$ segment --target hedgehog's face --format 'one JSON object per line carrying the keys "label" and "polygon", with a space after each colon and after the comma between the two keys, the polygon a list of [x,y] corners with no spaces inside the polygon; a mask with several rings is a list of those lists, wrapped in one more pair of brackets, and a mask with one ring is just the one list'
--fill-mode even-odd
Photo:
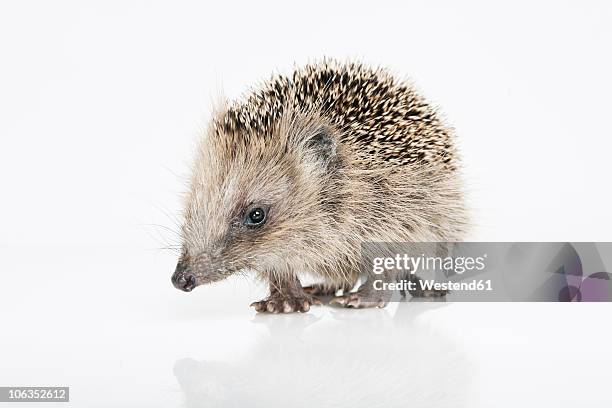
{"label": "hedgehog's face", "polygon": [[183,252],[172,279],[177,288],[188,292],[198,285],[220,280],[237,272],[250,269],[263,273],[303,268],[310,262],[308,248],[312,249],[329,228],[329,216],[322,203],[323,191],[331,174],[330,166],[337,165],[338,156],[336,139],[330,128],[315,124],[301,125],[298,130],[294,121],[291,129],[282,129],[266,137],[214,134],[205,139],[201,145],[186,206],[183,230]]}

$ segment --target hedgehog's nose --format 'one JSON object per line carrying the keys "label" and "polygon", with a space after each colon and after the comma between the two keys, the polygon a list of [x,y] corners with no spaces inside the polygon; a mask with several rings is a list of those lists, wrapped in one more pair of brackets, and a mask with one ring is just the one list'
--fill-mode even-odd
{"label": "hedgehog's nose", "polygon": [[176,288],[184,291],[189,292],[194,289],[197,285],[195,276],[190,273],[190,269],[183,263],[179,262],[173,275],[171,280],[173,284]]}

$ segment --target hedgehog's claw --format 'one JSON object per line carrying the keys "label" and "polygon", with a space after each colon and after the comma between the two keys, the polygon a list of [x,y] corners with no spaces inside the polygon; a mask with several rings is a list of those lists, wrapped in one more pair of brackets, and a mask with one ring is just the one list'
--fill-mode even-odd
{"label": "hedgehog's claw", "polygon": [[300,312],[304,313],[309,311],[312,305],[320,305],[321,301],[316,297],[304,294],[304,296],[294,297],[285,297],[278,295],[272,295],[268,298],[257,302],[253,302],[250,306],[254,308],[257,312],[278,313],[287,313]]}

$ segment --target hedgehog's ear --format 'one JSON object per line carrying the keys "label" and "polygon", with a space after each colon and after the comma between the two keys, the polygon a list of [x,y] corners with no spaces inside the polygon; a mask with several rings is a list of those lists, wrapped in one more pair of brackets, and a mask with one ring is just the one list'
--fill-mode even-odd
{"label": "hedgehog's ear", "polygon": [[305,147],[310,155],[311,155],[318,161],[325,165],[329,164],[337,154],[337,141],[332,129],[327,127],[317,127],[311,131],[309,136],[305,139]]}

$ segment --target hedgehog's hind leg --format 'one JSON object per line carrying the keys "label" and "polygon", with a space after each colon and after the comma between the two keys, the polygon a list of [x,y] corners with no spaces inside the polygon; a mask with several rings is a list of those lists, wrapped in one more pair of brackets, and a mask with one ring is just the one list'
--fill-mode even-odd
{"label": "hedgehog's hind leg", "polygon": [[319,283],[303,287],[303,290],[307,293],[314,296],[328,297],[329,296],[335,296],[337,292],[341,290],[345,294],[351,291],[356,283],[344,282],[340,284],[333,284]]}
{"label": "hedgehog's hind leg", "polygon": [[413,297],[418,298],[438,298],[446,296],[449,292],[448,290],[434,289],[424,289],[420,283],[421,279],[417,276],[413,274],[409,276],[409,281],[415,282],[414,289],[412,290],[408,290],[409,294]]}
{"label": "hedgehog's hind leg", "polygon": [[388,302],[381,296],[373,296],[362,293],[358,290],[357,292],[350,292],[336,297],[331,300],[330,304],[332,305],[336,304],[348,308],[376,308],[374,307],[382,308],[386,306]]}
{"label": "hedgehog's hind leg", "polygon": [[270,294],[266,299],[252,303],[250,306],[255,308],[256,312],[282,313],[305,312],[309,311],[310,306],[322,304],[320,300],[314,296],[305,292],[297,278],[289,279],[270,279]]}
{"label": "hedgehog's hind leg", "polygon": [[393,294],[390,290],[379,290],[373,282],[378,279],[387,282],[393,281],[394,277],[392,273],[387,274],[384,274],[378,277],[371,277],[359,287],[356,292],[345,291],[341,296],[337,296],[332,299],[330,304],[335,304],[349,308],[373,308],[375,307],[382,308],[387,305]]}

